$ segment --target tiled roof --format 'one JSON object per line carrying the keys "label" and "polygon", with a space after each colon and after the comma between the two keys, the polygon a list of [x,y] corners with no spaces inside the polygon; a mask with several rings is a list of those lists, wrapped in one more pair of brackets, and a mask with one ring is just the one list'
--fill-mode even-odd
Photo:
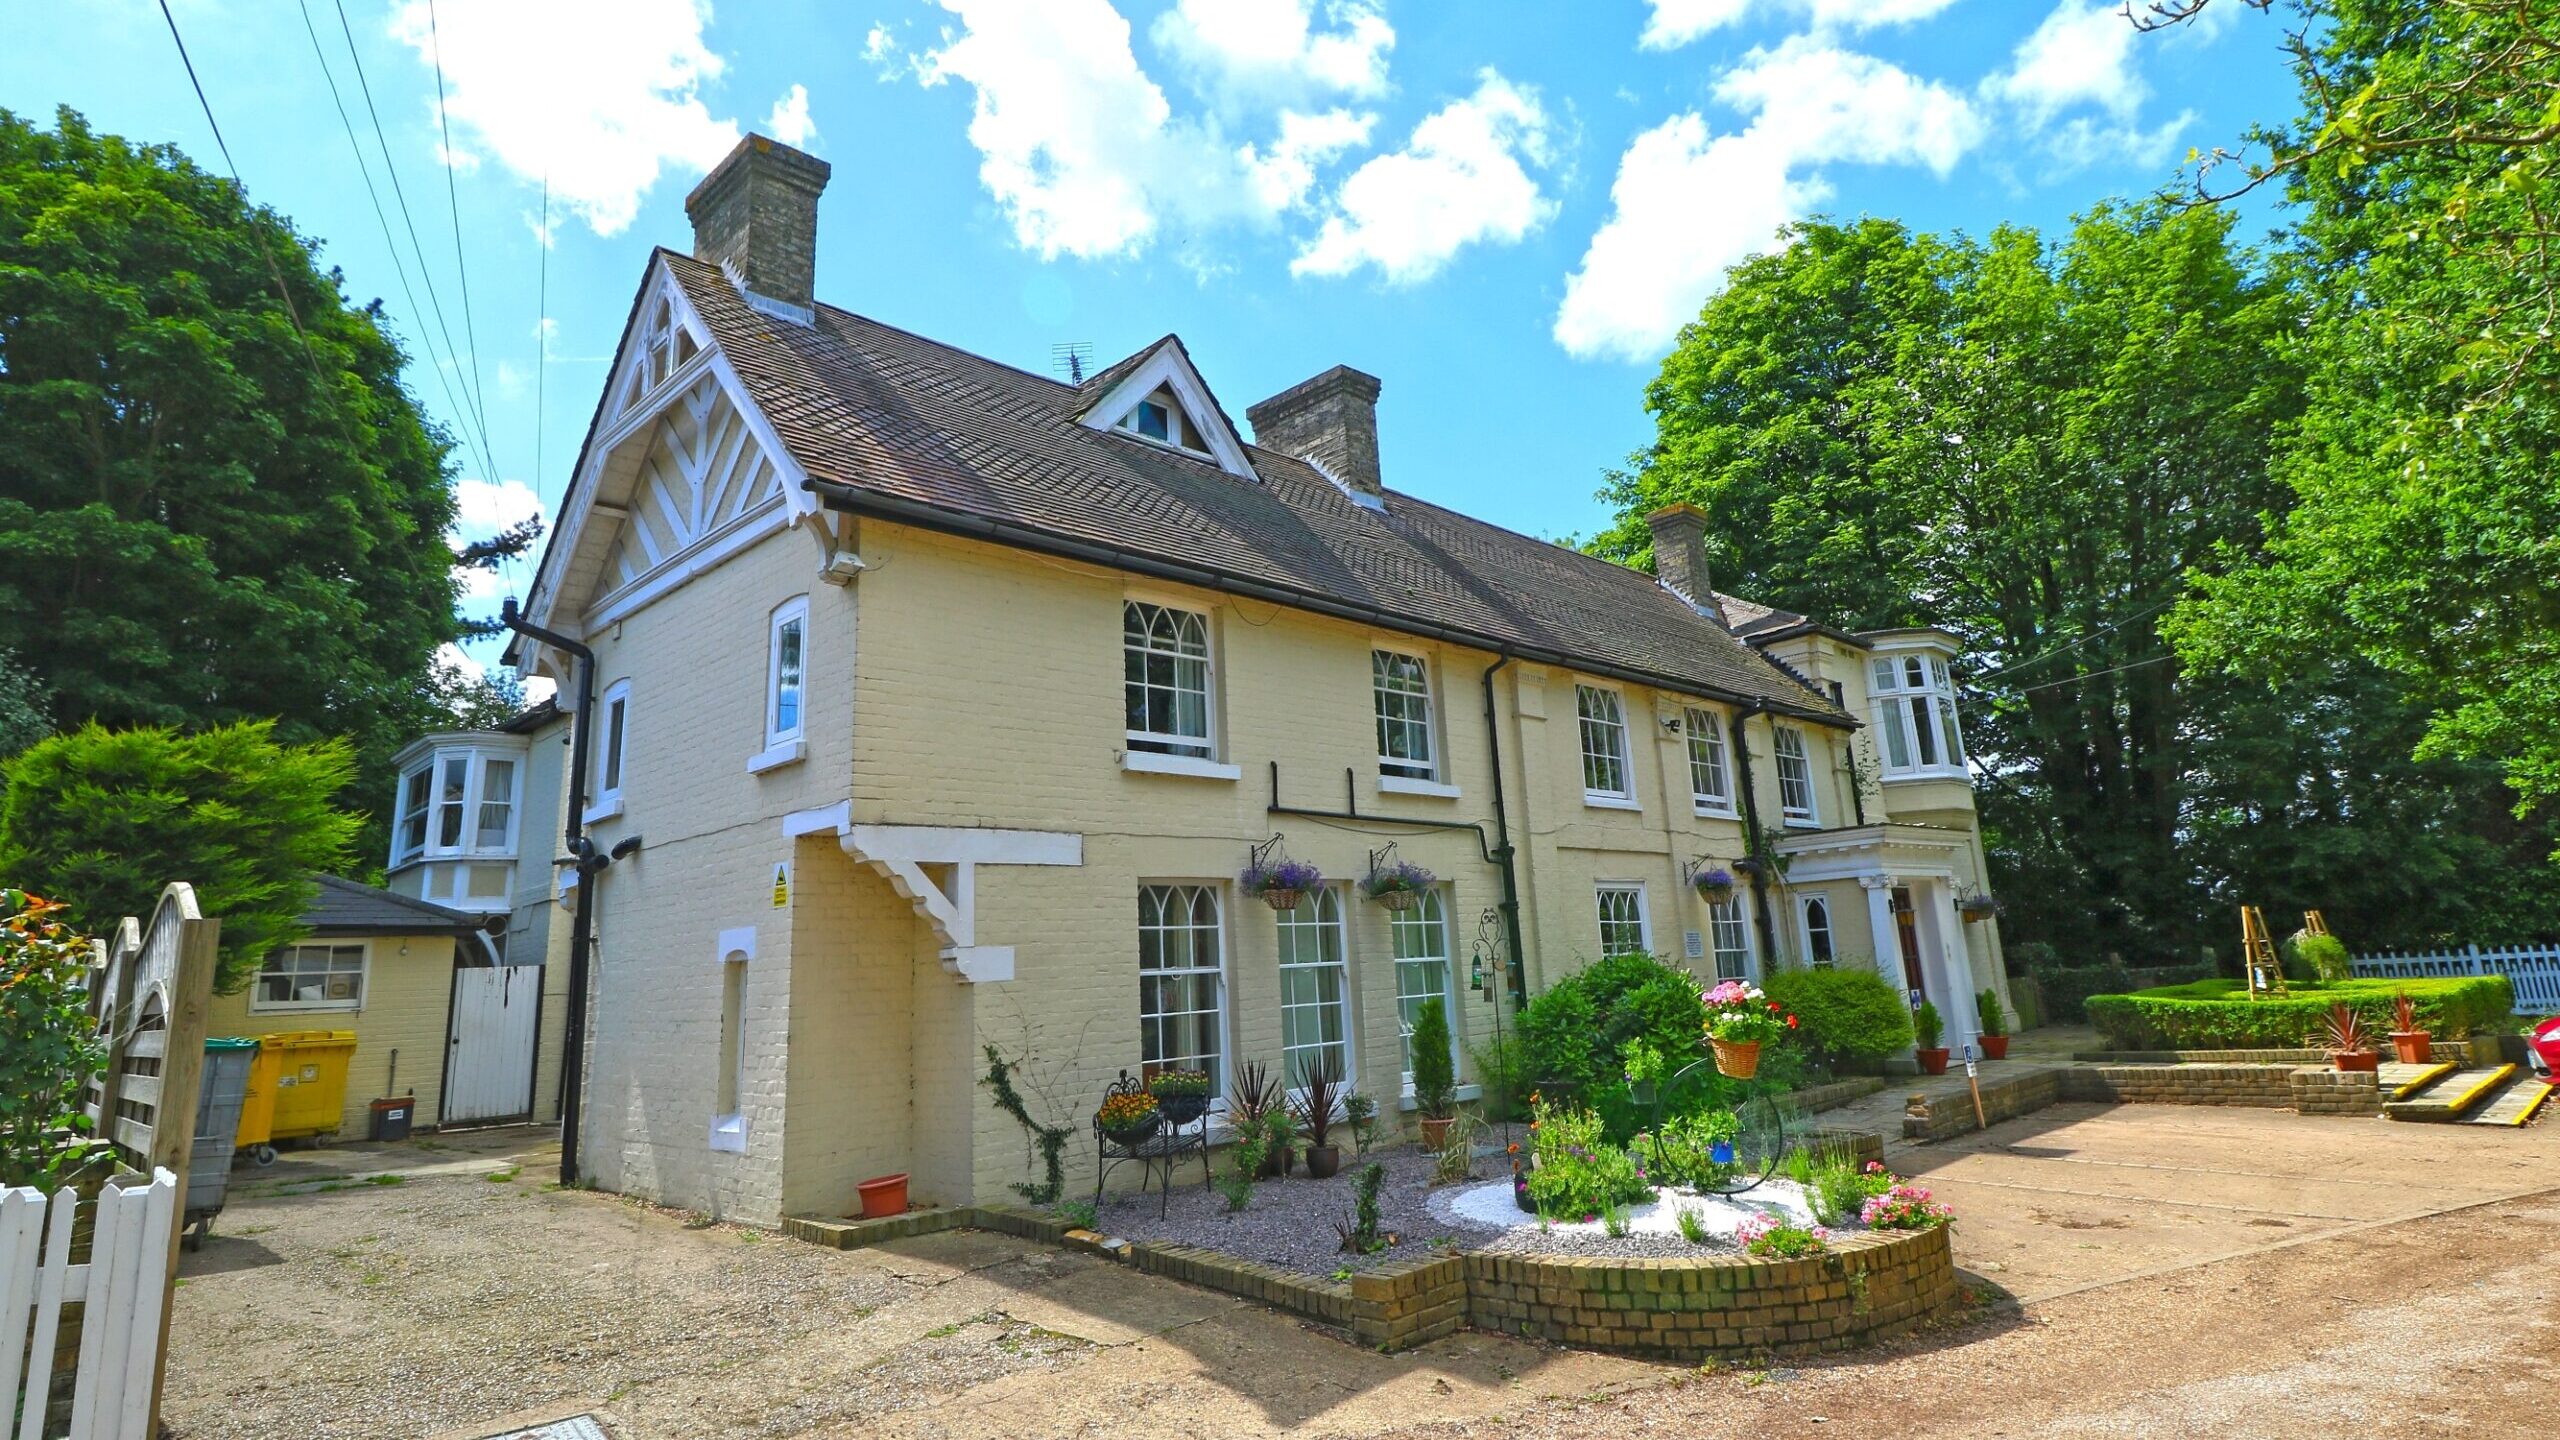
{"label": "tiled roof", "polygon": [[1748,700],[1835,723],[1849,723],[1834,706],[1645,575],[1389,490],[1383,512],[1362,507],[1303,461],[1256,447],[1251,452],[1261,485],[1137,438],[1094,431],[1074,421],[1118,364],[1074,388],[821,304],[811,327],[776,320],[748,306],[716,267],[664,250],[661,254],[782,441],[821,491],[859,509],[866,500],[895,507],[902,516],[948,517],[1018,544],[1054,542],[1172,566],[1410,630],[1701,695]]}
{"label": "tiled roof", "polygon": [[319,893],[302,917],[315,933],[326,935],[375,935],[451,933],[478,929],[479,919],[467,913],[327,875],[318,875]]}

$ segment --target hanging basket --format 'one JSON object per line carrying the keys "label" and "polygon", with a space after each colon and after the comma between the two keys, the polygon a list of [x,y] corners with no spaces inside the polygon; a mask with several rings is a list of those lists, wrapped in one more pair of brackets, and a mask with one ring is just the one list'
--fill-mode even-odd
{"label": "hanging basket", "polygon": [[2002,907],[1996,897],[1988,894],[1979,894],[1965,897],[1959,904],[1959,909],[1966,920],[1976,921],[1990,919],[2001,913]]}
{"label": "hanging basket", "polygon": [[1423,891],[1403,889],[1382,892],[1370,897],[1386,909],[1399,912],[1412,910],[1422,903]]}
{"label": "hanging basket", "polygon": [[1259,892],[1261,898],[1274,912],[1285,912],[1293,910],[1303,901],[1305,894],[1303,890],[1289,887],[1273,886]]}
{"label": "hanging basket", "polygon": [[1710,903],[1723,903],[1732,899],[1736,892],[1734,877],[1728,872],[1720,870],[1701,872],[1693,882],[1693,887],[1700,898]]}
{"label": "hanging basket", "polygon": [[1762,1046],[1760,1041],[1729,1041],[1710,1037],[1717,1070],[1726,1077],[1741,1080],[1748,1080],[1756,1075]]}

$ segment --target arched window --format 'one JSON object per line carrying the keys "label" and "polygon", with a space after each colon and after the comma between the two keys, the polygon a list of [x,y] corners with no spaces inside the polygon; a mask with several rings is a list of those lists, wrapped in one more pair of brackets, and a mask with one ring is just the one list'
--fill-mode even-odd
{"label": "arched window", "polygon": [[1802,915],[1808,961],[1814,966],[1828,968],[1834,964],[1836,955],[1832,924],[1827,900],[1820,896],[1806,896],[1802,903]]}

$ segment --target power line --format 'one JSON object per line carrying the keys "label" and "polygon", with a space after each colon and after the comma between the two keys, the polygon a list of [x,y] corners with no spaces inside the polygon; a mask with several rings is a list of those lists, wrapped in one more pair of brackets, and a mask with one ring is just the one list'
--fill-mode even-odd
{"label": "power line", "polygon": [[[159,0],[159,5],[192,87],[232,179],[248,220],[254,229],[258,222],[257,212],[247,203],[245,187],[183,40],[167,0]],[[313,375],[316,392],[324,390],[325,385],[307,333],[302,325],[280,267],[269,248],[263,242],[257,247],[268,268]]]}
{"label": "power line", "polygon": [[[397,205],[401,210],[413,253],[420,265],[420,281],[427,291],[429,306],[449,357],[462,354],[454,342],[417,233],[411,211],[388,148],[387,133],[381,121],[342,0],[333,0],[362,96],[377,136],[377,144]],[[477,423],[484,466],[488,465],[494,477],[493,449],[488,440],[485,413],[475,408],[463,411],[463,418]]]}
{"label": "power line", "polygon": [[[424,310],[419,303],[383,207],[349,115],[309,13],[308,0],[297,0],[318,62],[323,74],[380,226],[385,244],[413,316],[423,317]],[[454,384],[422,323],[418,337],[420,346],[426,353],[428,368],[434,372],[456,415],[467,421],[468,415],[455,395]],[[472,430],[465,424],[459,426],[465,445],[474,444]],[[483,468],[492,468],[486,445],[480,445]]]}
{"label": "power line", "polygon": [[2177,657],[2171,655],[2160,655],[2098,671],[2075,675],[2020,688],[2016,693],[2024,694],[2101,677],[2125,671],[2171,661]]}
{"label": "power line", "polygon": [[1988,681],[2043,662],[2067,653],[2173,603],[2181,596],[2174,592],[2168,597],[2056,648],[1985,674],[1966,677],[1966,683],[1978,686]]}
{"label": "power line", "polygon": [[444,76],[441,66],[440,37],[433,0],[428,0],[431,37],[431,53],[436,77],[441,153],[447,176],[449,209],[453,232],[462,308],[470,357],[470,385],[485,434],[486,424],[485,397],[477,353],[476,336],[458,206],[458,194],[454,172]]}

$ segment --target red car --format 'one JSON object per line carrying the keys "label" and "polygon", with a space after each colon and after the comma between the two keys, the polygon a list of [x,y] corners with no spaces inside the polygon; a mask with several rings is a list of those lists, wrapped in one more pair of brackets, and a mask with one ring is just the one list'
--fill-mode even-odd
{"label": "red car", "polygon": [[2560,1015],[2543,1021],[2532,1033],[2528,1044],[2537,1057],[2535,1067],[2541,1071],[2545,1083],[2560,1087]]}

